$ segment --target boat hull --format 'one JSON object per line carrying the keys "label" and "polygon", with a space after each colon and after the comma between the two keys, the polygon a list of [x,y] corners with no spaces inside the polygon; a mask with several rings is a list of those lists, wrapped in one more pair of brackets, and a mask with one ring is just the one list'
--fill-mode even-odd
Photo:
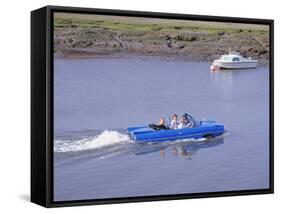
{"label": "boat hull", "polygon": [[224,126],[220,124],[218,124],[213,121],[199,121],[195,127],[191,128],[186,128],[170,130],[155,130],[151,128],[146,126],[138,127],[131,127],[127,129],[129,135],[132,141],[133,140],[138,143],[153,142],[166,142],[179,140],[190,139],[212,138],[215,137],[222,135],[224,132]]}
{"label": "boat hull", "polygon": [[214,65],[219,67],[220,68],[225,69],[223,68],[228,69],[237,69],[252,68],[256,68],[258,63],[256,61],[250,62],[224,62],[216,61],[215,60]]}

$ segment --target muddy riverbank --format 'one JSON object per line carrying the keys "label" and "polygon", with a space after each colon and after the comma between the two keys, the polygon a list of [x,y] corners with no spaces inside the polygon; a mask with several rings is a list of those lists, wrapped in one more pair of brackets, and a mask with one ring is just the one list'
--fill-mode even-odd
{"label": "muddy riverbank", "polygon": [[223,54],[227,53],[229,49],[240,52],[243,56],[258,59],[261,63],[269,61],[269,31],[268,26],[262,25],[205,22],[182,20],[170,20],[127,17],[120,17],[76,14],[56,13],[54,19],[54,54],[58,57],[76,58],[87,57],[97,57],[121,53],[122,54],[134,54],[172,56],[176,56],[195,61],[211,61]]}

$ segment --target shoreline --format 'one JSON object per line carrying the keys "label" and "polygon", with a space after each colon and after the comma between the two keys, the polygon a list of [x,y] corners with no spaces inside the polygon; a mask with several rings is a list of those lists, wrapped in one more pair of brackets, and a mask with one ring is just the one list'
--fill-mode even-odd
{"label": "shoreline", "polygon": [[94,58],[118,54],[135,55],[145,55],[149,56],[153,55],[160,56],[178,58],[194,61],[212,61],[227,53],[230,48],[232,51],[239,52],[243,57],[257,59],[261,63],[267,63],[269,60],[269,28],[265,25],[243,24],[212,22],[208,22],[184,20],[170,20],[135,17],[126,17],[95,15],[56,13],[54,17],[54,53],[55,57],[73,58]]}
{"label": "shoreline", "polygon": [[[198,57],[193,57],[177,54],[170,54],[164,53],[160,54],[156,53],[151,53],[129,52],[120,51],[119,52],[115,51],[116,52],[109,51],[107,52],[103,51],[97,52],[99,51],[87,50],[76,50],[70,49],[65,53],[64,54],[58,53],[54,53],[54,58],[57,59],[72,59],[76,60],[83,59],[124,59],[136,58],[137,57],[146,59],[149,58],[151,59],[156,58],[160,58],[166,61],[177,61],[190,62],[207,63],[212,64],[214,60],[214,59]],[[269,65],[269,60],[259,60],[258,63],[258,67],[261,67]],[[70,53],[67,52],[69,51]]]}

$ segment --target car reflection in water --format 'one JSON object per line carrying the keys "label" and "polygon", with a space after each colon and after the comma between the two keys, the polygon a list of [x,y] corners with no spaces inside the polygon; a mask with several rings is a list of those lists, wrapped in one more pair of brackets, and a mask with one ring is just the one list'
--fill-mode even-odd
{"label": "car reflection in water", "polygon": [[149,145],[142,145],[145,146],[141,149],[141,151],[136,152],[135,155],[144,155],[153,153],[158,152],[160,153],[160,158],[164,158],[170,151],[173,156],[177,157],[191,160],[194,155],[201,149],[207,149],[221,145],[225,142],[223,138],[218,138],[216,139],[212,139],[200,142],[197,141],[193,142],[178,142],[168,143],[164,145],[159,144]]}

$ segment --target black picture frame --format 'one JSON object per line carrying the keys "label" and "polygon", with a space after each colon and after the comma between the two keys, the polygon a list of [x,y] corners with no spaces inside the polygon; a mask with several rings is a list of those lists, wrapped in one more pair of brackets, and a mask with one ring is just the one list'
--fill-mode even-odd
{"label": "black picture frame", "polygon": [[[98,9],[73,7],[51,6],[47,6],[31,12],[31,201],[45,207],[54,207],[84,205],[88,205],[120,203],[183,199],[248,195],[274,193],[274,21],[267,19],[257,19],[230,17],[210,16],[148,12],[118,10]],[[185,194],[151,196],[139,197],[116,198],[70,201],[54,202],[53,197],[53,23],[53,12],[61,12],[91,14],[108,15],[126,16],[189,20],[240,23],[247,23],[268,25],[270,30],[270,60],[269,64],[270,70],[269,88],[270,94],[270,116],[269,131],[270,135],[269,144],[269,153],[270,158],[269,163],[269,169],[270,187],[267,189],[262,189],[235,191],[213,192]]]}

